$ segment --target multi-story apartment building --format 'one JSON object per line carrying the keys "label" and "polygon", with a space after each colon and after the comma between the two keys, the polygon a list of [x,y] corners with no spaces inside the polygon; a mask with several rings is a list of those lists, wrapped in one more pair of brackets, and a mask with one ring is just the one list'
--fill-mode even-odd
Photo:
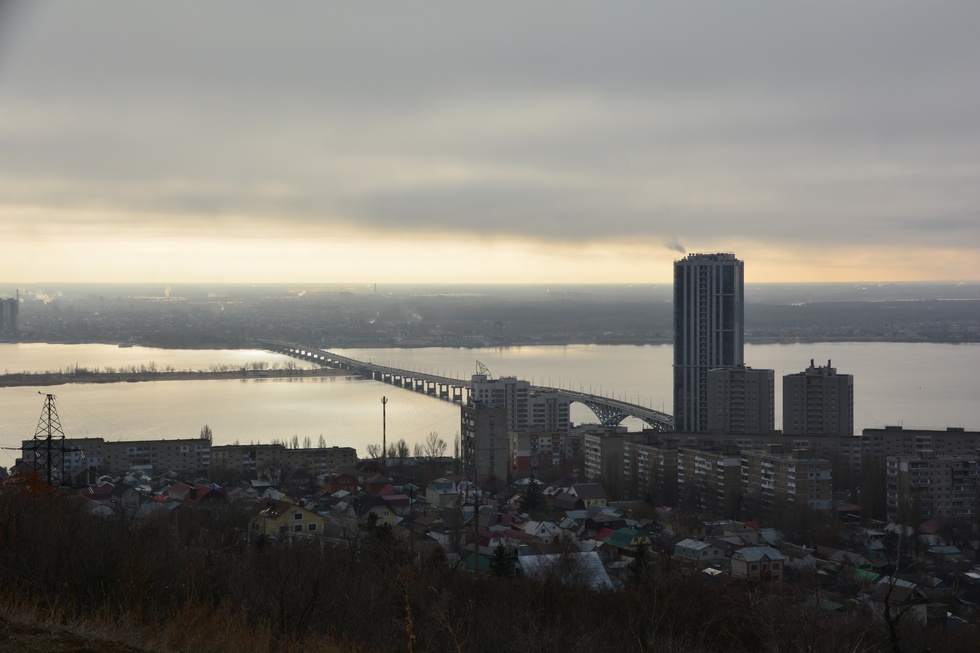
{"label": "multi-story apartment building", "polygon": [[812,359],[810,365],[804,372],[783,376],[783,433],[787,435],[826,435],[849,436],[854,434],[853,401],[853,376],[838,373],[829,360],[826,367],[815,366]]}
{"label": "multi-story apartment building", "polygon": [[549,472],[555,472],[573,477],[577,477],[579,471],[577,463],[581,460],[580,444],[582,440],[581,436],[573,436],[557,432],[549,433],[542,432],[520,433],[511,432],[509,452],[510,458],[510,474],[517,478]]}
{"label": "multi-story apartment building", "polygon": [[832,496],[832,468],[829,460],[815,457],[811,452],[798,450],[791,453],[782,453],[783,448],[773,444],[766,452],[743,452],[741,470],[743,489],[746,495],[759,500],[764,508],[769,509],[783,505],[804,505],[814,509],[830,509]]}
{"label": "multi-story apartment building", "polygon": [[679,432],[703,432],[708,430],[709,407],[707,374],[710,369],[743,365],[744,325],[743,263],[732,254],[720,253],[716,254],[692,254],[674,263],[674,429]]}
{"label": "multi-story apartment building", "polygon": [[733,515],[741,503],[742,457],[737,448],[727,447],[715,450],[709,449],[681,448],[677,450],[677,490],[680,501],[691,509],[714,514]]}
{"label": "multi-story apartment building", "polygon": [[471,377],[471,389],[467,405],[482,405],[505,408],[507,412],[507,429],[516,433],[533,432],[567,432],[570,424],[570,400],[555,392],[533,391],[529,382],[512,377],[492,379],[485,374],[476,374]]}
{"label": "multi-story apartment building", "polygon": [[19,289],[16,298],[8,298],[0,299],[0,334],[9,335],[15,335],[18,331],[19,295]]}
{"label": "multi-story apartment building", "polygon": [[528,432],[554,432],[567,433],[570,426],[570,400],[554,392],[545,392],[533,392],[528,398],[529,423],[527,428]]}
{"label": "multi-story apartment building", "polygon": [[945,456],[926,450],[911,456],[888,456],[886,501],[889,520],[912,525],[931,518],[973,520],[978,513],[980,493],[980,456]]}
{"label": "multi-story apartment building", "polygon": [[349,447],[301,448],[288,448],[281,444],[235,445],[212,446],[212,468],[248,476],[256,476],[268,470],[280,470],[285,471],[302,469],[314,476],[326,474],[332,475],[338,473],[341,468],[354,465],[358,462],[356,449]]}
{"label": "multi-story apartment building", "polygon": [[601,481],[608,492],[616,498],[620,498],[623,488],[623,463],[625,443],[635,436],[628,434],[624,428],[611,428],[603,430],[590,430],[583,433],[582,438],[584,475],[587,481]]}
{"label": "multi-story apartment building", "polygon": [[[168,470],[177,474],[188,475],[207,472],[211,464],[211,441],[203,438],[166,440],[106,441],[102,438],[75,438],[64,440],[64,457],[65,475],[72,476],[89,468],[104,473],[122,473],[137,465],[150,466],[157,470]],[[24,440],[22,444],[22,460],[25,465],[34,467],[36,456],[34,440]]]}
{"label": "multi-story apartment building", "polygon": [[707,372],[708,410],[707,427],[709,431],[719,430],[728,433],[740,434],[753,433],[770,433],[774,431],[774,371],[767,369],[755,369],[741,365],[712,369]]}
{"label": "multi-story apartment building", "polygon": [[674,439],[659,439],[656,434],[649,434],[638,440],[625,442],[623,464],[624,488],[626,497],[635,499],[646,498],[659,505],[675,505],[677,501],[678,469],[678,441]]}
{"label": "multi-story apartment building", "polygon": [[493,478],[504,481],[507,477],[510,460],[510,434],[508,414],[505,406],[495,406],[480,402],[461,406],[461,425],[460,436],[464,473],[478,482]]}
{"label": "multi-story apartment building", "polygon": [[531,388],[529,382],[512,377],[504,377],[492,380],[487,374],[476,374],[471,377],[471,388],[467,405],[473,406],[478,405],[496,408],[503,408],[506,412],[506,423],[502,425],[506,431],[527,432],[530,420],[529,409],[529,398],[531,394]]}

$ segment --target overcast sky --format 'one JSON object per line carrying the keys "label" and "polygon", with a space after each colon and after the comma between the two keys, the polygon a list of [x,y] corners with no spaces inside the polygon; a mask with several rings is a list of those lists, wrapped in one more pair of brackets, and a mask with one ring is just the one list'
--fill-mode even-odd
{"label": "overcast sky", "polygon": [[170,2],[0,1],[0,283],[43,281],[258,282],[668,282],[680,251],[732,251],[745,261],[748,281],[977,280],[980,272],[980,2],[825,1],[613,2]]}

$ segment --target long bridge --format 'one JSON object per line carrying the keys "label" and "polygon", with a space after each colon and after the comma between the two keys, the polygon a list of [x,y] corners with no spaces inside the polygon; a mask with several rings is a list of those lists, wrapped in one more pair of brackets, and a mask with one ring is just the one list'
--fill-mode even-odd
{"label": "long bridge", "polygon": [[[470,380],[396,368],[357,360],[325,350],[291,343],[275,342],[265,342],[261,345],[269,350],[334,369],[347,370],[361,377],[375,380],[452,402],[465,403],[468,399],[472,384]],[[673,419],[671,415],[647,407],[589,393],[578,392],[568,389],[531,385],[531,392],[553,393],[588,407],[605,427],[619,425],[626,417],[633,417],[641,420],[653,429],[664,432],[673,430]]]}

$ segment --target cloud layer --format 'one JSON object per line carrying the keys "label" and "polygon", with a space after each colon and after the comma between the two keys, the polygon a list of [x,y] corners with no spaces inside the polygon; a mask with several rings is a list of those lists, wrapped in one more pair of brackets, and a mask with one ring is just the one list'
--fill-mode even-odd
{"label": "cloud layer", "polygon": [[[186,249],[233,243],[376,243],[385,256],[398,258],[398,245],[417,240],[444,246],[488,244],[543,251],[580,259],[598,247],[668,263],[680,248],[748,251],[776,270],[791,264],[850,261],[857,279],[865,261],[903,258],[908,278],[980,278],[980,63],[980,5],[974,2],[871,2],[778,3],[502,2],[473,7],[447,2],[400,3],[172,4],[43,2],[5,12],[0,70],[0,247],[51,248],[65,256],[85,240],[153,253],[160,242]],[[24,278],[21,270],[0,262],[0,278]],[[622,278],[627,281],[635,263],[622,259]],[[154,274],[166,274],[166,258],[154,262]]]}

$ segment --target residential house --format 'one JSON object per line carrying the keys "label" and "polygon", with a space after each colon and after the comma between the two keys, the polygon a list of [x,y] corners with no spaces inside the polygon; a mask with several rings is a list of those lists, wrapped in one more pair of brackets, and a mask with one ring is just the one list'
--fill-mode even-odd
{"label": "residential house", "polygon": [[370,495],[381,495],[385,493],[385,488],[391,488],[393,482],[391,478],[380,474],[376,474],[365,480],[365,492]]}
{"label": "residential house", "polygon": [[569,493],[582,501],[582,507],[586,509],[593,506],[607,506],[609,498],[601,484],[597,483],[582,483],[573,485],[570,489]]}
{"label": "residential house", "polygon": [[317,535],[323,530],[324,518],[315,512],[297,504],[280,500],[268,499],[259,502],[253,507],[250,516],[250,532],[254,535],[263,535],[271,537],[283,537],[300,534]]}
{"label": "residential house", "polygon": [[610,559],[634,558],[641,547],[650,548],[651,541],[648,533],[625,527],[616,530],[607,538],[603,541],[601,550],[608,555]]}
{"label": "residential house", "polygon": [[766,582],[770,581],[777,582],[784,580],[784,567],[785,559],[780,552],[771,547],[764,546],[760,547],[747,547],[737,550],[730,558],[732,576],[741,579]]}
{"label": "residential house", "polygon": [[327,479],[323,484],[323,488],[331,494],[341,491],[346,491],[352,494],[356,494],[359,488],[357,477],[354,473],[347,472],[343,472]]}
{"label": "residential house", "polygon": [[725,557],[722,548],[709,541],[704,541],[691,538],[687,538],[677,542],[674,546],[674,556],[682,561],[695,565],[698,569],[702,569],[723,561]]}
{"label": "residential house", "polygon": [[458,491],[456,483],[446,478],[439,478],[429,484],[426,489],[425,494],[426,501],[433,506],[440,509],[450,506],[458,497]]}
{"label": "residential house", "polygon": [[392,526],[398,521],[398,517],[395,512],[385,499],[375,496],[367,496],[360,500],[355,500],[358,523],[369,523],[372,514],[377,526]]}

